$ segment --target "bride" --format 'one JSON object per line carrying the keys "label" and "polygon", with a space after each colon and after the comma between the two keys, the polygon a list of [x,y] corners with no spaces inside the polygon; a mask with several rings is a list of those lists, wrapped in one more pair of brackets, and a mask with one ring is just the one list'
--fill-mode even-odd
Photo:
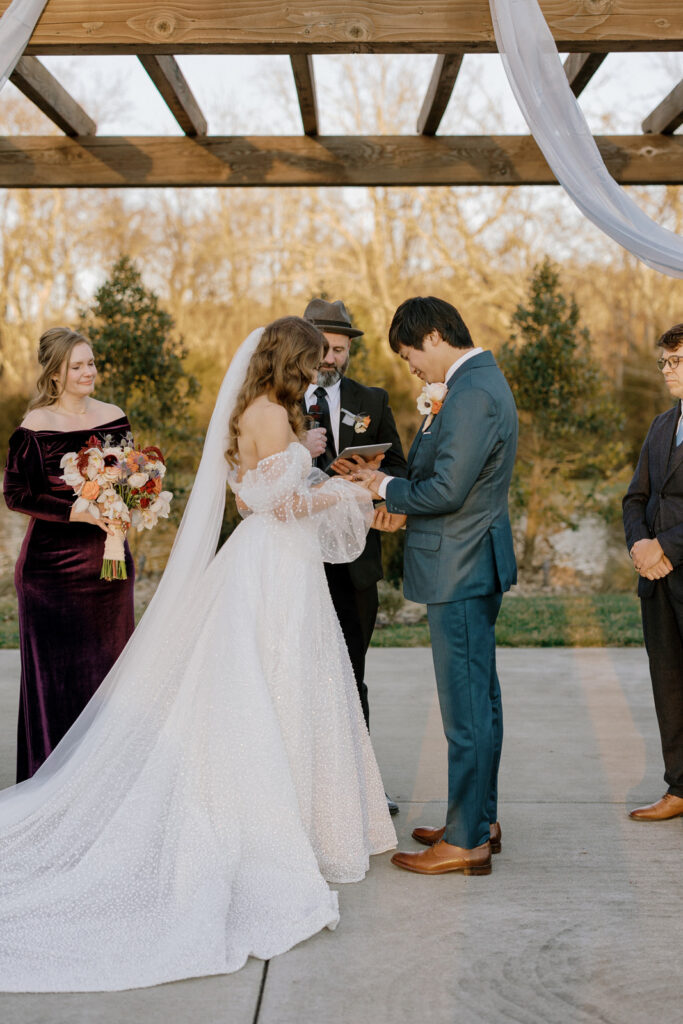
{"label": "bride", "polygon": [[[373,513],[367,490],[311,469],[311,457],[300,441],[304,424],[299,402],[321,360],[323,339],[315,326],[289,316],[251,334],[234,357],[218,396],[193,490],[165,572],[147,612],[113,669],[74,726],[33,778],[0,793],[0,991],[71,991],[116,990],[238,970],[250,954],[266,960],[339,920],[337,893],[326,884],[360,880],[368,869],[369,856],[393,848],[396,840],[342,635],[326,585],[322,561],[350,561],[361,552]],[[216,555],[227,476],[246,518]]]}

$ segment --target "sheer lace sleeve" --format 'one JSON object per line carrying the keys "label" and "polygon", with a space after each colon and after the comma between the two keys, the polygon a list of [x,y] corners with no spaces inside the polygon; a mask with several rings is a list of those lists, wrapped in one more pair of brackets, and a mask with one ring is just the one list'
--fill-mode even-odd
{"label": "sheer lace sleeve", "polygon": [[341,478],[330,478],[320,470],[312,469],[310,455],[303,445],[295,442],[283,451],[260,461],[255,469],[246,472],[241,481],[231,480],[231,487],[240,500],[254,514],[266,517],[275,522],[307,525],[316,532],[323,559],[329,562],[345,562],[355,560],[364,549],[367,533],[373,521],[373,501],[366,490]]}

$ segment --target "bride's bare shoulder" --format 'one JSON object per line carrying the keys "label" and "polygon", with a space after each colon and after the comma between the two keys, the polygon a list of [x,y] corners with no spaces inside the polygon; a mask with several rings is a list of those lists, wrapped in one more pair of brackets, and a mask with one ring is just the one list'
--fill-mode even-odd
{"label": "bride's bare shoulder", "polygon": [[282,406],[272,401],[266,396],[261,396],[249,405],[240,418],[240,432],[239,445],[241,453],[246,457],[247,453],[259,460],[283,450],[295,439],[286,409]]}
{"label": "bride's bare shoulder", "polygon": [[240,418],[240,426],[243,431],[252,428],[260,429],[266,424],[288,423],[287,411],[283,406],[271,400],[265,395],[260,395],[245,409]]}

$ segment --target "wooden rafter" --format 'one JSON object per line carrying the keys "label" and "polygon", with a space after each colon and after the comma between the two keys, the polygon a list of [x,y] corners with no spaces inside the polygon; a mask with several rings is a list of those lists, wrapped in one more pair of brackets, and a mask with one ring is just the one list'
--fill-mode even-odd
{"label": "wooden rafter", "polygon": [[10,77],[11,82],[68,136],[92,135],[96,133],[96,124],[50,72],[35,57],[21,57]]}
{"label": "wooden rafter", "polygon": [[301,115],[304,133],[309,136],[317,136],[319,129],[318,110],[312,56],[309,54],[291,55],[291,63]]}
{"label": "wooden rafter", "polygon": [[593,52],[595,53],[571,53],[564,62],[564,70],[574,95],[578,97],[606,58],[607,53]]}
{"label": "wooden rafter", "polygon": [[418,118],[417,127],[417,132],[426,135],[435,135],[447,107],[450,98],[462,63],[463,54],[440,54],[436,60],[426,95]]}
{"label": "wooden rafter", "polygon": [[[293,0],[255,4],[254,0],[196,0],[191,4],[170,3],[161,0],[50,0],[34,31],[27,54],[197,53],[436,52],[496,52],[488,0],[422,0],[418,9],[413,0],[395,0],[391,3],[368,0]],[[541,7],[561,51],[677,50],[683,42],[683,4],[678,0],[541,0]],[[0,14],[9,6],[9,0],[0,0]]]}
{"label": "wooden rafter", "polygon": [[139,56],[140,61],[154,83],[182,130],[189,136],[202,136],[207,134],[207,123],[187,81],[173,56],[169,55],[148,55]]}
{"label": "wooden rafter", "polygon": [[642,123],[642,129],[644,133],[651,133],[672,134],[683,122],[683,80],[680,81],[668,95],[645,119]]}
{"label": "wooden rafter", "polygon": [[[247,186],[270,185],[297,186],[347,185],[552,185],[557,183],[532,137],[524,136],[427,137],[419,136],[331,137],[207,137],[196,139],[181,137],[90,137],[78,139],[18,136],[0,139],[0,187],[149,186]],[[623,184],[683,184],[683,137],[672,135],[595,137],[610,172]]]}

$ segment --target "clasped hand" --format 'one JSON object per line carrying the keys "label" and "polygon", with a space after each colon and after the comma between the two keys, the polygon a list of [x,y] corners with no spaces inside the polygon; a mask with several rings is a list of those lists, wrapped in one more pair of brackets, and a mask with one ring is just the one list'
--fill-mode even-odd
{"label": "clasped hand", "polygon": [[666,577],[673,569],[673,565],[665,554],[658,540],[654,539],[643,539],[635,543],[629,552],[636,569],[641,576],[650,580],[656,580]]}
{"label": "clasped hand", "polygon": [[[336,472],[359,484],[369,491],[376,500],[380,498],[378,491],[379,483],[386,475],[377,471],[383,459],[383,455],[379,454],[372,459],[365,459],[361,456],[355,455],[350,459],[337,459],[331,468]],[[376,506],[372,528],[385,532],[395,532],[405,526],[406,516],[390,513],[387,509],[385,504]]]}
{"label": "clasped hand", "polygon": [[[373,467],[372,463],[368,461],[363,468],[356,468],[351,478],[369,491],[374,499],[381,500],[379,489],[381,482],[387,476]],[[384,502],[376,507],[372,527],[384,532],[395,532],[405,527],[407,516],[389,512]]]}
{"label": "clasped hand", "polygon": [[[360,455],[354,455],[347,459],[337,458],[329,467],[332,472],[366,488],[376,500],[381,500],[378,490],[379,485],[385,474],[378,472],[384,457],[382,453],[371,459],[365,459]],[[385,532],[395,532],[405,526],[407,516],[388,512],[385,504],[376,506],[372,528]],[[324,428],[315,428],[307,431],[305,445],[313,457],[323,453],[326,445],[326,432]]]}

